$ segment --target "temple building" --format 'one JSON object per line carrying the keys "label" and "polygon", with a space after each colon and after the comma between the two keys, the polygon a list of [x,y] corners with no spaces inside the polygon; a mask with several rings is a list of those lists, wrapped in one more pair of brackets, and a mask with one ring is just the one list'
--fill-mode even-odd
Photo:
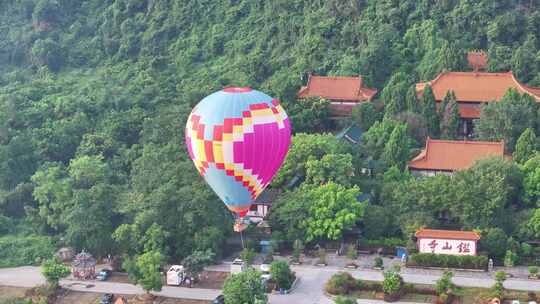
{"label": "temple building", "polygon": [[514,89],[522,94],[526,93],[532,96],[538,101],[540,101],[540,88],[529,87],[519,82],[514,76],[512,72],[500,73],[474,72],[443,72],[433,80],[426,82],[416,84],[416,90],[419,97],[421,97],[426,86],[431,86],[436,102],[440,103],[450,90],[454,92],[458,103],[461,120],[460,123],[460,135],[469,136],[473,133],[473,120],[480,118],[481,105],[491,102],[500,100],[509,89]]}
{"label": "temple building", "polygon": [[413,159],[409,162],[408,167],[413,175],[422,176],[432,176],[438,174],[452,174],[456,171],[467,169],[473,166],[476,161],[496,156],[501,157],[505,157],[504,150],[504,142],[465,141],[437,140],[428,138],[424,149]]}
{"label": "temple building", "polygon": [[353,108],[361,102],[370,101],[378,91],[378,90],[366,87],[361,76],[353,77],[315,76],[311,75],[306,86],[301,87],[298,96],[299,98],[318,97],[326,99],[330,101],[330,110],[333,117],[347,117],[351,115]]}

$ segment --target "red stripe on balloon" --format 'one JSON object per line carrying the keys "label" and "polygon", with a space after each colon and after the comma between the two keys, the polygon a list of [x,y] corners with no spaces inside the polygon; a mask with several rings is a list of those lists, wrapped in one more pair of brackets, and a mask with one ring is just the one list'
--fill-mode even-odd
{"label": "red stripe on balloon", "polygon": [[213,144],[212,141],[204,141],[205,151],[206,156],[206,160],[209,162],[214,162]]}
{"label": "red stripe on balloon", "polygon": [[202,140],[203,138],[204,140],[204,128],[205,128],[204,124],[200,124],[199,126],[198,124],[197,133],[197,138]]}
{"label": "red stripe on balloon", "polygon": [[257,104],[253,104],[249,105],[250,110],[255,110],[266,109],[270,107],[265,103],[259,103]]}
{"label": "red stripe on balloon", "polygon": [[218,141],[222,141],[223,127],[224,126],[217,125],[215,127],[214,125],[213,136],[213,140]]}
{"label": "red stripe on balloon", "polygon": [[226,118],[224,119],[223,132],[226,133],[232,133],[233,127],[232,119],[230,118]]}

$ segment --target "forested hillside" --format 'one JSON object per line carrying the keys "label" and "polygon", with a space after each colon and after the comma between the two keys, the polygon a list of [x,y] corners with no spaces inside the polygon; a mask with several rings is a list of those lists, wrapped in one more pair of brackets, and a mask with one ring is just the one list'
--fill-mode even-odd
{"label": "forested hillside", "polygon": [[[87,250],[101,256],[111,253],[134,255],[146,250],[158,249],[172,260],[182,259],[196,249],[211,249],[220,255],[224,238],[229,234],[232,218],[196,172],[183,144],[183,128],[193,105],[206,95],[225,86],[245,85],[260,89],[280,99],[291,117],[294,131],[311,133],[332,128],[323,105],[297,102],[295,95],[310,74],[351,76],[361,74],[369,85],[380,90],[373,117],[383,117],[383,104],[389,113],[396,114],[407,109],[407,93],[416,82],[430,80],[443,70],[466,70],[465,53],[480,48],[489,52],[489,71],[513,71],[522,83],[540,87],[539,63],[540,15],[537,0],[460,0],[324,0],[106,0],[0,0],[0,236],[0,242],[15,242],[12,235],[37,237]],[[389,140],[389,130],[373,129],[366,139],[377,149],[377,140]],[[353,150],[352,166],[358,170],[363,156]],[[424,137],[412,138],[411,148],[422,147]],[[376,237],[404,235],[397,227],[390,233],[381,233]],[[277,179],[294,176],[295,172],[282,172]],[[385,182],[391,183],[396,176],[386,175]],[[40,255],[29,253],[28,260]],[[491,188],[487,178],[482,185]],[[478,187],[476,195],[487,190]]]}

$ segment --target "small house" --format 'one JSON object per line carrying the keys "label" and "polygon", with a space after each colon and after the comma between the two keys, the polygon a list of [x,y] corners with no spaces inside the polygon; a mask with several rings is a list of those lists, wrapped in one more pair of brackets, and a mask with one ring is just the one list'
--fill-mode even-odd
{"label": "small house", "polygon": [[420,253],[430,253],[456,255],[477,255],[477,246],[480,236],[477,232],[471,231],[438,230],[433,229],[421,229],[416,231],[415,235],[417,239],[417,248]]}
{"label": "small house", "polygon": [[413,175],[426,176],[432,176],[438,174],[452,174],[456,171],[467,169],[473,166],[476,161],[496,156],[500,157],[504,157],[504,142],[467,141],[437,140],[428,138],[424,149],[413,159],[408,163],[408,167]]}
{"label": "small house", "polygon": [[310,75],[307,84],[300,89],[298,96],[300,98],[319,97],[330,101],[330,110],[333,117],[347,117],[351,116],[353,108],[360,103],[371,101],[377,92],[377,90],[366,86],[363,80],[362,76],[350,77],[326,76],[318,76]]}
{"label": "small house", "polygon": [[251,222],[257,224],[263,221],[266,217],[273,203],[277,198],[279,194],[279,191],[275,189],[265,189],[259,196],[251,206],[247,214]]}

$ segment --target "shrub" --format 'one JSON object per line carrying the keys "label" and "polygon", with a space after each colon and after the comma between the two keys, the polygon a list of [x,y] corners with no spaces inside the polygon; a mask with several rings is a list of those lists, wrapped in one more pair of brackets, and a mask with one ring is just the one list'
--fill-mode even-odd
{"label": "shrub", "polygon": [[353,278],[351,274],[347,272],[339,272],[334,274],[326,284],[325,288],[328,293],[334,295],[345,295],[355,290],[360,288],[360,282]]}
{"label": "shrub", "polygon": [[54,255],[55,247],[53,240],[49,237],[31,235],[33,236],[10,236],[0,237],[0,268],[7,267],[14,267],[26,265],[36,265],[40,264],[42,260],[49,259]]}
{"label": "shrub", "polygon": [[60,279],[70,274],[70,268],[59,261],[55,258],[47,260],[42,263],[42,273],[46,280],[53,288],[57,286]]}
{"label": "shrub", "polygon": [[365,245],[370,246],[380,246],[389,247],[404,246],[408,243],[405,240],[397,238],[385,238],[387,239],[373,240],[368,240],[364,241]]}
{"label": "shrub", "polygon": [[539,268],[536,266],[532,266],[528,267],[529,274],[534,277],[537,277],[538,276]]}
{"label": "shrub", "polygon": [[248,248],[244,248],[240,254],[240,258],[241,258],[247,266],[252,265],[253,262],[256,256],[256,254],[254,250]]}
{"label": "shrub", "polygon": [[411,266],[437,267],[450,268],[484,269],[487,268],[488,258],[484,256],[465,256],[447,255],[427,253],[417,253],[410,256],[408,263]]}
{"label": "shrub", "polygon": [[518,262],[519,257],[518,256],[517,254],[510,250],[507,250],[504,259],[504,266],[507,267],[514,267]]}
{"label": "shrub", "polygon": [[358,253],[355,245],[352,244],[348,246],[347,251],[347,258],[351,259],[352,260],[356,260],[358,256]]}
{"label": "shrub", "polygon": [[346,297],[339,296],[335,299],[334,303],[337,304],[354,304],[357,302],[354,299]]}
{"label": "shrub", "polygon": [[357,287],[363,290],[373,291],[377,292],[381,292],[382,290],[382,284],[379,282],[372,282],[367,281],[363,282]]}
{"label": "shrub", "polygon": [[289,289],[294,281],[294,275],[291,270],[288,264],[284,261],[273,261],[270,267],[270,273],[272,278],[277,284],[278,288]]}
{"label": "shrub", "polygon": [[11,218],[4,216],[0,214],[0,236],[8,234],[12,231],[15,224],[13,220]]}
{"label": "shrub", "polygon": [[504,295],[504,288],[503,283],[506,279],[506,273],[502,271],[498,271],[495,275],[495,283],[491,290],[492,296],[497,298],[502,299]]}
{"label": "shrub", "polygon": [[520,247],[521,255],[525,257],[530,257],[532,255],[533,251],[533,249],[531,245],[526,243],[521,243],[521,249]]}
{"label": "shrub", "polygon": [[436,283],[435,287],[436,291],[439,296],[445,294],[447,295],[451,293],[452,289],[454,289],[454,286],[452,282],[453,273],[450,271],[445,271],[442,276]]}
{"label": "shrub", "polygon": [[402,289],[403,285],[403,280],[401,276],[396,272],[392,271],[388,271],[384,273],[384,279],[382,283],[382,288],[384,293],[388,295],[394,295],[399,294]]}
{"label": "shrub", "polygon": [[267,297],[264,285],[261,279],[261,273],[251,268],[249,268],[242,272],[228,276],[223,285],[223,292],[225,303],[267,303]]}
{"label": "shrub", "polygon": [[326,250],[323,248],[319,248],[318,253],[319,259],[318,264],[327,264],[326,257]]}
{"label": "shrub", "polygon": [[299,261],[300,263],[300,256],[304,248],[303,243],[299,240],[298,239],[294,241],[293,246],[293,261],[298,263]]}
{"label": "shrub", "polygon": [[380,256],[376,256],[378,257],[375,257],[374,262],[374,267],[381,268],[383,267],[383,260]]}

